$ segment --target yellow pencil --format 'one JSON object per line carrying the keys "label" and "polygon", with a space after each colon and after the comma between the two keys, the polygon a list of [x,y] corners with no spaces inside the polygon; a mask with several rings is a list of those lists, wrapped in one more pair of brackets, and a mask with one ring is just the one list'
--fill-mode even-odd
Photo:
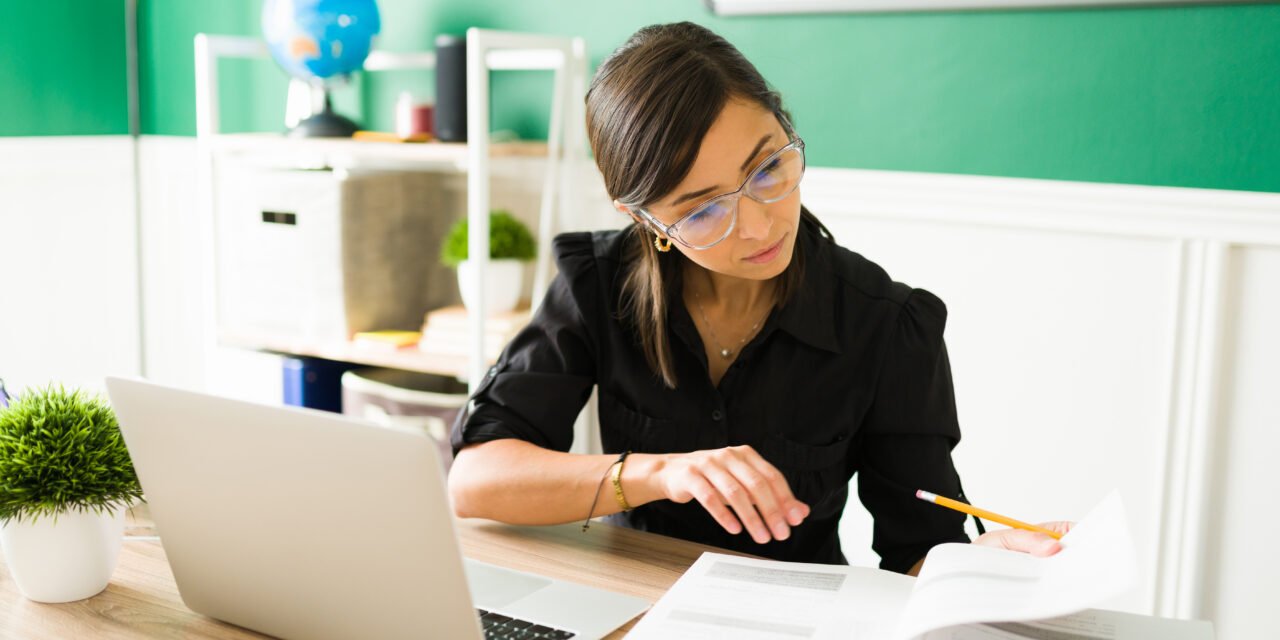
{"label": "yellow pencil", "polygon": [[1042,533],[1056,539],[1061,539],[1062,535],[1058,532],[1020,521],[982,509],[951,499],[921,490],[916,491],[916,497],[927,502],[931,502],[948,508],[1011,527]]}

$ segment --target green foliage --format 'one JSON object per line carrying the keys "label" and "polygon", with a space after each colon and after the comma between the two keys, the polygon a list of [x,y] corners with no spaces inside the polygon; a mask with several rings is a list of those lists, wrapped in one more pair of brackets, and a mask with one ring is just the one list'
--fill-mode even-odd
{"label": "green foliage", "polygon": [[[504,210],[495,210],[490,213],[490,259],[509,259],[530,260],[534,258],[536,251],[536,243],[529,229],[520,221]],[[462,219],[451,228],[444,241],[441,252],[441,262],[447,266],[455,267],[468,257],[468,220]]]}
{"label": "green foliage", "polygon": [[13,400],[7,409],[0,409],[0,521],[34,519],[72,510],[105,513],[128,506],[142,498],[141,488],[113,411],[103,398],[51,385],[44,388],[29,389]]}

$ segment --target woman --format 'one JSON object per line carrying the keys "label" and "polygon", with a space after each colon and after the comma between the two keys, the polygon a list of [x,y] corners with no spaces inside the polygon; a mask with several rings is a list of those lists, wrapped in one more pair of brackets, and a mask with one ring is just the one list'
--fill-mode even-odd
{"label": "woman", "polygon": [[[523,524],[561,523],[607,513],[618,524],[782,560],[845,563],[836,529],[855,473],[859,497],[875,518],[873,545],[883,568],[915,575],[932,545],[966,541],[962,515],[915,499],[917,489],[963,498],[950,453],[960,437],[943,334],[946,309],[936,296],[892,281],[877,265],[835,244],[829,232],[799,201],[805,151],[777,95],[734,46],[697,24],[681,23],[643,28],[603,62],[586,97],[589,139],[615,208],[633,221],[624,231],[563,234],[554,243],[560,273],[532,322],[506,349],[455,426],[450,490],[458,515]],[[606,455],[569,455],[574,420],[595,385],[599,391],[601,439]],[[1060,548],[1051,537],[1007,529],[983,534],[974,542],[1047,555]]]}

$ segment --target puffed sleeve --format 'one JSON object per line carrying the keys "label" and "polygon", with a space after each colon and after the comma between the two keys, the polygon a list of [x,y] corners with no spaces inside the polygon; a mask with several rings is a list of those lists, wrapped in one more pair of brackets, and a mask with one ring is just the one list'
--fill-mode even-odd
{"label": "puffed sleeve", "polygon": [[874,519],[872,548],[881,556],[880,568],[905,573],[935,545],[947,542],[969,542],[963,528],[965,515],[915,498],[915,491],[920,489],[953,498],[960,496],[959,478],[950,453],[960,439],[950,367],[943,336],[946,317],[945,303],[931,293],[917,288],[909,295],[901,309],[894,332],[888,344],[872,405],[854,443],[854,464],[858,479],[858,495]]}
{"label": "puffed sleeve", "polygon": [[548,449],[568,452],[573,440],[573,425],[587,398],[595,381],[596,350],[592,332],[587,321],[600,306],[597,287],[592,286],[598,279],[591,235],[586,233],[570,233],[556,237],[554,247],[559,273],[553,280],[542,303],[529,323],[506,347],[453,425],[451,443],[455,455],[464,445],[506,438],[517,438]]}

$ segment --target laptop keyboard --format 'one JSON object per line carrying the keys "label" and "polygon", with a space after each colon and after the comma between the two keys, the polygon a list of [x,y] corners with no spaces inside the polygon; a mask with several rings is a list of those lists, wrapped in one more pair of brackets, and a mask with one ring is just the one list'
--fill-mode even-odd
{"label": "laptop keyboard", "polygon": [[542,640],[546,639],[555,640],[561,640],[575,637],[575,633],[542,625],[477,608],[486,640]]}

